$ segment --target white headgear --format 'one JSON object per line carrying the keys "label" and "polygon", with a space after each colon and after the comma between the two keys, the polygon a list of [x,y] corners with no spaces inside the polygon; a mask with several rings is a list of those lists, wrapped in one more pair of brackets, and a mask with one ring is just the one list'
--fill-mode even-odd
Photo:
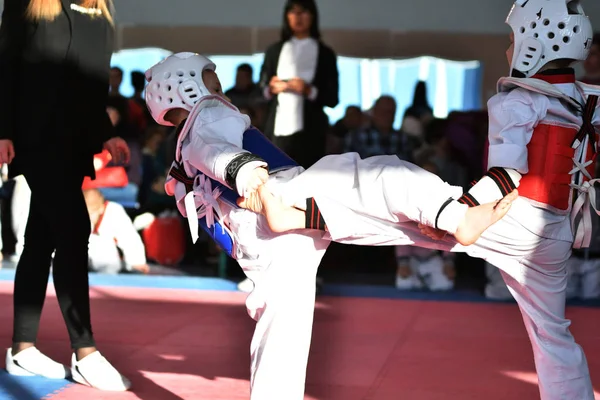
{"label": "white headgear", "polygon": [[585,60],[592,45],[593,30],[589,19],[585,14],[579,0],[516,0],[506,20],[507,24],[512,28],[514,35],[514,51],[511,68],[511,73],[517,71],[529,77],[535,74],[548,62],[560,59]]}
{"label": "white headgear", "polygon": [[201,98],[211,94],[203,83],[202,74],[204,70],[216,70],[215,64],[207,58],[198,54],[186,52],[173,54],[149,69],[146,73],[147,86],[145,90],[146,103],[155,121],[162,125],[172,126],[173,124],[163,119],[165,115],[170,109],[182,108],[190,111]]}

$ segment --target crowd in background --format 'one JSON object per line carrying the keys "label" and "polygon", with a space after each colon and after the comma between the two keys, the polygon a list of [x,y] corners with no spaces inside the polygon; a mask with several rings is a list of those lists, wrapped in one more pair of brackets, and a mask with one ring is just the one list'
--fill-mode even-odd
{"label": "crowd in background", "polygon": [[[281,65],[286,43],[295,44],[293,24],[286,34],[288,41],[279,42],[267,50],[260,82],[253,81],[254,71],[249,64],[238,65],[235,86],[225,92],[233,104],[250,117],[252,124],[265,133],[303,166],[307,167],[324,155],[356,151],[363,157],[382,155],[394,155],[438,175],[446,182],[466,189],[484,174],[487,131],[487,114],[485,110],[470,112],[452,112],[445,118],[437,118],[427,98],[426,84],[421,82],[404,90],[414,91],[413,104],[403,112],[402,121],[396,121],[397,104],[392,92],[377,99],[370,109],[363,110],[358,106],[349,106],[340,121],[324,122],[323,107],[337,105],[337,75],[334,52],[327,48],[320,48],[311,68],[317,70],[304,79],[314,86],[300,85],[313,103],[294,106],[304,120],[288,134],[278,134],[278,117],[272,97],[284,92],[273,89],[284,83],[289,87],[293,84],[281,75],[286,73]],[[120,92],[124,72],[115,66],[111,72],[108,112],[119,136],[126,140],[131,150],[131,161],[125,166],[115,165],[99,156],[97,165],[98,181],[83,184],[93,227],[90,242],[90,270],[107,273],[134,271],[145,273],[149,272],[148,261],[178,268],[188,268],[195,265],[216,265],[220,251],[205,237],[200,244],[192,245],[186,224],[176,211],[173,201],[164,191],[164,181],[174,157],[175,131],[155,124],[147,109],[143,96],[145,80],[141,70],[130,73],[135,95],[127,99]],[[454,287],[458,269],[456,257],[452,254],[400,245],[393,253],[395,276],[395,284],[398,289],[450,290]],[[20,255],[27,216],[28,198],[27,183],[22,179],[17,179],[4,186],[3,225],[3,238],[12,238],[15,245],[5,246],[3,250],[14,261]],[[571,297],[599,297],[598,284],[586,290],[586,279],[600,281],[599,277],[586,278],[587,268],[584,264],[600,259],[600,245],[573,257],[582,261],[571,269]],[[492,298],[504,299],[510,296],[497,270],[487,265],[485,294]],[[585,82],[600,84],[600,46],[596,37],[588,60],[585,64]],[[299,10],[296,28],[305,24],[312,38],[319,39],[318,30],[313,29],[317,21],[306,21]],[[361,267],[367,273],[376,262],[384,263],[386,256],[371,252],[376,259]],[[302,65],[294,70],[302,75]],[[301,62],[290,58],[287,63]],[[461,261],[469,257],[461,254]],[[331,58],[322,56],[331,52]]]}
{"label": "crowd in background", "polygon": [[[142,94],[145,82],[143,73],[135,70],[130,76],[136,93],[130,98],[124,97],[119,90],[123,76],[123,71],[114,66],[111,73],[111,85],[108,112],[120,136],[126,139],[132,150],[131,162],[126,166],[113,166],[124,169],[127,178],[116,186],[95,187],[86,191],[86,199],[94,227],[90,241],[90,269],[97,272],[114,273],[129,271],[149,272],[145,255],[150,254],[150,261],[171,265],[175,268],[216,264],[219,251],[205,237],[202,244],[193,247],[189,240],[186,225],[177,214],[172,199],[164,193],[164,181],[174,156],[174,130],[157,125],[148,113]],[[366,111],[355,105],[348,107],[343,118],[333,123],[327,131],[322,155],[356,151],[363,157],[379,155],[395,155],[440,176],[445,182],[466,188],[483,174],[487,127],[487,112],[451,112],[447,118],[436,118],[426,96],[425,82],[419,82],[414,89],[413,104],[405,111],[403,121],[396,121],[396,103],[393,94],[383,95]],[[456,272],[453,254],[399,245],[395,250],[396,270],[395,285],[400,289],[452,290]],[[237,67],[236,84],[225,93],[239,109],[250,117],[253,125],[263,130],[268,116],[268,103],[259,84],[253,81],[253,69],[248,63]],[[25,181],[17,179],[11,190],[12,202],[11,223],[3,229],[11,228],[16,240],[16,249],[11,256],[13,261],[19,257],[27,214],[27,191]],[[510,296],[495,269],[488,266],[486,296],[494,298],[506,298]],[[600,59],[586,64],[587,80],[600,78]],[[598,57],[593,50],[591,57]]]}

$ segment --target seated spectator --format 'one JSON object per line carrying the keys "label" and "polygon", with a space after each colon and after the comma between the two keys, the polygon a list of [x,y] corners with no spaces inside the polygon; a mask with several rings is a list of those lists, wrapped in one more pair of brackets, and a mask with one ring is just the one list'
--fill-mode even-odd
{"label": "seated spectator", "polygon": [[455,269],[454,264],[454,254],[450,252],[443,252],[412,246],[396,246],[397,271],[396,280],[396,289],[403,290],[426,289],[433,291],[445,291],[452,290],[454,286]]}
{"label": "seated spectator", "polygon": [[113,122],[117,134],[126,140],[135,139],[137,131],[132,128],[131,120],[129,112],[129,99],[125,98],[120,92],[120,87],[122,83],[123,71],[117,67],[112,67],[110,74],[109,97],[107,101],[107,107],[113,110],[113,114],[118,113],[118,117]]}
{"label": "seated spectator", "polygon": [[165,131],[160,127],[153,127],[148,130],[143,142],[142,155],[142,181],[138,196],[138,201],[143,209],[145,206],[151,191],[153,183],[155,182],[158,176],[162,174],[166,167],[157,156],[160,149],[165,139]]}
{"label": "seated spectator", "polygon": [[255,109],[254,107],[246,106],[242,106],[244,107],[239,107],[240,114],[241,113],[247,115],[250,117],[251,123],[254,127],[257,127],[257,122]]}
{"label": "seated spectator", "polygon": [[344,143],[347,136],[353,131],[366,127],[366,118],[359,106],[347,106],[344,117],[335,123],[331,129],[328,137],[326,153],[329,154],[338,154],[343,151]]}
{"label": "seated spectator", "polygon": [[91,271],[110,274],[115,274],[125,270],[146,273],[150,271],[146,262],[145,247],[131,220],[121,205],[106,200],[97,189],[84,190],[84,195],[92,226],[92,231],[89,242],[89,266]]}
{"label": "seated spectator", "polygon": [[144,73],[139,71],[131,71],[131,83],[134,89],[134,94],[130,100],[130,111],[132,114],[132,121],[140,130],[140,132],[144,132],[149,125],[156,125],[156,124],[149,111],[146,105],[146,102],[143,93],[145,89],[146,81]]}
{"label": "seated spectator", "polygon": [[146,199],[141,211],[150,213],[154,215],[157,215],[169,210],[176,210],[176,206],[171,196],[167,195],[164,188],[166,177],[169,172],[169,168],[166,168],[162,173],[157,175],[150,185],[150,189],[147,193]]}
{"label": "seated spectator", "polygon": [[[435,164],[439,176],[445,181],[452,185],[465,187],[469,184],[468,175],[465,167],[457,161],[456,152],[447,137],[448,121],[444,119],[433,119],[426,127],[424,135],[425,145],[417,153],[422,152],[429,153],[424,156]],[[417,154],[416,158],[420,158]]]}
{"label": "seated spectator", "polygon": [[265,124],[267,116],[268,110],[268,106],[266,102],[264,103],[258,103],[253,107],[253,111],[255,116],[253,123],[254,126],[262,132],[264,132]]}
{"label": "seated spectator", "polygon": [[[118,116],[113,123],[117,135],[126,141],[130,149],[130,161],[126,168],[128,176],[130,182],[138,186],[141,184],[141,138],[143,131],[135,124],[139,122],[139,109],[136,104],[132,109],[130,99],[124,97],[119,90],[122,83],[123,71],[117,67],[112,67],[109,82],[109,97],[107,101],[107,108],[114,109],[113,113],[118,114]],[[138,112],[137,116],[131,114],[132,110]]]}
{"label": "seated spectator", "polygon": [[413,102],[409,108],[405,111],[404,118],[409,117],[413,117],[417,119],[423,126],[427,125],[434,117],[433,114],[433,110],[429,103],[427,96],[427,86],[425,81],[419,81],[416,85],[414,91],[413,98]]}
{"label": "seated spectator", "polygon": [[[131,159],[129,169],[122,166],[112,165],[110,154],[106,150],[94,156],[94,166],[96,173],[96,179],[92,181],[90,178],[85,178],[83,184],[83,189],[99,189],[106,198],[129,207],[136,207],[139,187],[137,182],[131,180]],[[123,117],[118,108],[109,104],[106,110],[114,127],[118,127],[121,122]],[[138,156],[138,167],[141,171],[141,157]],[[141,172],[140,175],[140,183],[141,181]],[[132,151],[132,155],[136,152]],[[137,146],[138,151],[140,146]]]}
{"label": "seated spectator", "polygon": [[408,161],[413,160],[414,144],[406,134],[393,128],[397,106],[394,98],[390,96],[381,96],[375,103],[372,110],[370,124],[366,127],[351,132],[346,137],[344,152],[357,152],[363,158],[379,155],[396,155],[401,159]]}
{"label": "seated spectator", "polygon": [[[450,252],[446,252],[410,246],[396,246],[397,273],[396,276],[396,286],[399,290],[426,289],[433,291],[445,291],[453,289],[455,275],[454,254]],[[439,174],[439,171],[433,161],[425,159],[419,161],[419,166],[432,173]]]}
{"label": "seated spectator", "polygon": [[448,124],[445,135],[448,140],[455,155],[454,160],[459,161],[462,166],[466,168],[468,182],[479,179],[487,170],[487,163],[486,159],[487,149],[488,127],[488,113],[485,111],[476,111],[472,112],[452,112],[448,117]]}
{"label": "seated spectator", "polygon": [[404,113],[400,130],[409,136],[414,148],[419,148],[424,142],[424,128],[434,118],[433,114],[433,110],[429,104],[427,97],[426,83],[421,81],[416,84],[413,97],[413,102],[410,107],[406,109]]}
{"label": "seated spectator", "polygon": [[133,208],[137,202],[138,186],[129,182],[128,175],[123,166],[115,165],[112,164],[112,159],[108,151],[105,150],[94,156],[94,166],[96,173],[96,179],[93,180],[88,177],[85,178],[82,186],[83,190],[92,189],[97,189],[102,192],[103,196],[110,200]]}
{"label": "seated spectator", "polygon": [[238,66],[236,76],[235,86],[225,92],[225,94],[237,108],[252,108],[257,104],[265,101],[258,85],[253,80],[253,69],[251,65],[247,64],[242,64]]}
{"label": "seated spectator", "polygon": [[487,282],[484,290],[484,294],[486,298],[494,300],[514,300],[514,299],[507,286],[503,279],[501,270],[489,263],[485,262],[485,271]]}

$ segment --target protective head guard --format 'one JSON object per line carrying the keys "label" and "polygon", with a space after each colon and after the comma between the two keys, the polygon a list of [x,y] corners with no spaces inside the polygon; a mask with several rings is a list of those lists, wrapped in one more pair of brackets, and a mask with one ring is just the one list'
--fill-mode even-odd
{"label": "protective head guard", "polygon": [[186,52],[173,54],[149,69],[146,73],[147,86],[145,92],[146,102],[151,114],[157,123],[168,126],[174,125],[164,119],[165,114],[172,109],[182,108],[191,111],[194,105],[202,98],[211,94],[202,81],[202,73],[205,69],[216,71],[216,66],[210,59],[198,54]]}
{"label": "protective head guard", "polygon": [[579,0],[516,0],[506,20],[507,24],[512,28],[514,35],[514,51],[511,68],[511,75],[519,78],[521,74],[529,78],[536,73],[547,63],[558,59],[585,60],[592,45],[593,30],[589,19],[585,14]]}

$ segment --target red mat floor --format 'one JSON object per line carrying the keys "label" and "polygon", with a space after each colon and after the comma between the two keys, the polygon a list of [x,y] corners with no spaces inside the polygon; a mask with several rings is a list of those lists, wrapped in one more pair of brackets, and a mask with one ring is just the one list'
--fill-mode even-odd
{"label": "red mat floor", "polygon": [[[315,316],[315,330],[307,382],[306,399],[323,400],[526,400],[539,398],[530,347],[516,305],[477,303],[463,303],[328,297],[320,297]],[[93,314],[96,339],[106,357],[133,381],[134,390],[127,393],[104,393],[78,385],[69,386],[58,394],[48,397],[54,400],[104,399],[109,400],[248,400],[248,349],[253,327],[243,305],[245,295],[240,293],[185,290],[93,287]],[[573,322],[572,331],[586,352],[597,394],[600,400],[600,308],[570,308],[568,313]],[[65,328],[53,292],[47,301],[42,322],[39,347],[50,356],[66,364],[70,356]],[[0,343],[9,344],[12,315],[11,282],[0,282]]]}

